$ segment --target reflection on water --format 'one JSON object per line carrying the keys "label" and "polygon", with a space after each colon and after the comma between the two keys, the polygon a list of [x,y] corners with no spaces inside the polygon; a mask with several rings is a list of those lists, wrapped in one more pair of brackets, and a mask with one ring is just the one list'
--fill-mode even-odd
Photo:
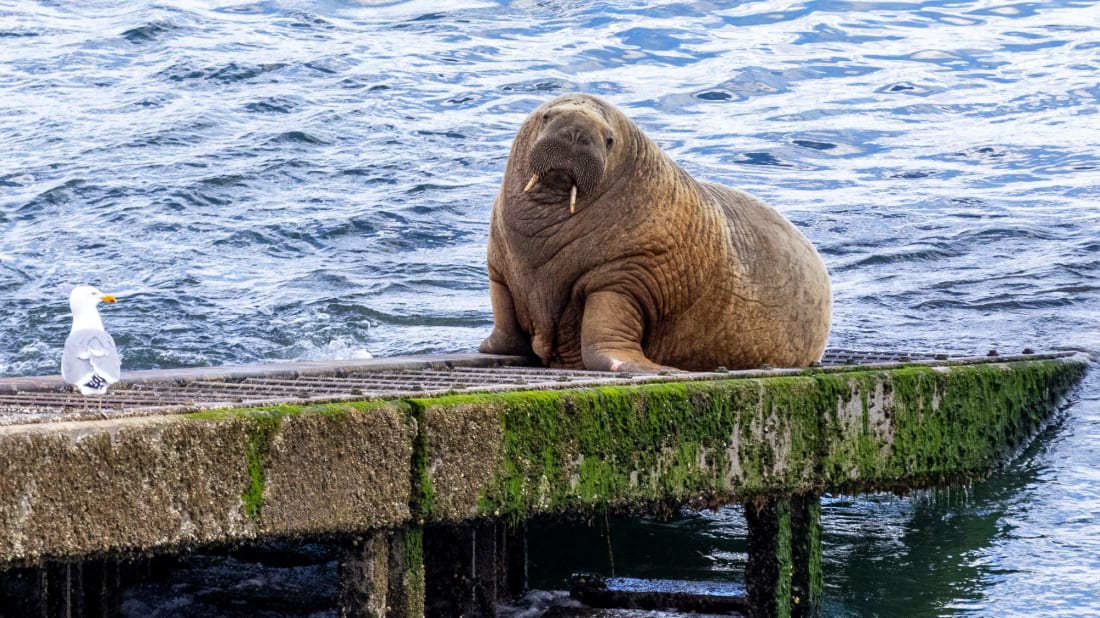
{"label": "reflection on water", "polygon": [[[121,298],[103,314],[129,369],[472,350],[491,326],[485,269],[486,223],[513,133],[529,110],[556,94],[581,89],[617,103],[692,174],[755,192],[791,218],[820,249],[834,279],[834,347],[966,352],[1099,345],[1100,208],[1099,141],[1100,4],[1086,0],[752,1],[724,4],[689,2],[381,2],[133,3],[101,0],[76,4],[17,2],[0,24],[0,261],[2,375],[54,374],[69,320],[64,300],[73,284],[89,282]],[[829,615],[1086,614],[1098,588],[1097,402],[1092,378],[1057,427],[1018,463],[969,491],[908,498],[831,499],[826,506]],[[645,520],[612,537],[617,572],[638,577],[723,579],[743,566],[743,531],[735,509],[684,517],[666,525]]]}

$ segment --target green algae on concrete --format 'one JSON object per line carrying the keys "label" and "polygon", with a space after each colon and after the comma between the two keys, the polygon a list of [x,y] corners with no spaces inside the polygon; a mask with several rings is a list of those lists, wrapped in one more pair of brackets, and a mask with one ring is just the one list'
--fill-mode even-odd
{"label": "green algae on concrete", "polygon": [[403,606],[397,615],[412,618],[424,615],[425,586],[424,575],[423,526],[412,526],[402,530],[403,538],[403,555],[404,559],[400,566],[401,570],[401,579],[400,588]]}
{"label": "green algae on concrete", "polygon": [[242,427],[183,423],[174,418],[154,417],[0,427],[0,518],[0,563],[34,565],[45,559],[216,543],[251,538],[255,533],[255,526],[240,513],[240,493],[248,483],[244,454],[246,438]]}
{"label": "green algae on concrete", "polygon": [[746,565],[745,581],[751,616],[819,616],[824,586],[820,538],[820,500],[815,494],[779,497],[759,496],[747,501],[744,506],[746,522],[748,527],[748,561]]}
{"label": "green algae on concrete", "polygon": [[[420,400],[415,405],[424,407],[428,441],[446,447],[436,435],[453,436],[463,417],[476,410],[479,416],[495,416],[495,431],[483,434],[480,456],[495,464],[468,481],[480,484],[476,496],[466,495],[458,512],[520,519],[531,513],[597,508],[643,508],[650,505],[708,500],[729,501],[736,492],[782,490],[793,486],[812,485],[820,419],[819,407],[804,403],[816,388],[813,378],[749,379],[475,395],[463,395]],[[460,458],[439,447],[425,458],[437,463],[428,478],[439,474],[439,469],[457,467]],[[498,446],[490,439],[493,432],[501,437]],[[436,501],[441,500],[438,487],[432,491]]]}
{"label": "green algae on concrete", "polygon": [[758,615],[816,615],[822,595],[819,492],[902,491],[915,487],[969,482],[984,475],[1027,443],[1088,366],[1081,357],[938,367],[919,366],[791,373],[727,379],[313,405],[270,406],[174,416],[0,428],[0,561],[9,565],[113,551],[153,551],[274,536],[306,536],[384,530],[389,542],[387,604],[393,615],[416,616],[425,612],[424,525],[453,524],[491,516],[515,523],[541,513],[584,513],[744,502],[750,523],[750,572],[746,584]]}
{"label": "green algae on concrete", "polygon": [[754,495],[901,490],[938,484],[965,483],[981,477],[1032,436],[1060,398],[1084,373],[1087,363],[1077,358],[937,367],[920,366],[835,372],[817,371],[789,376],[599,387],[564,390],[457,395],[413,400],[425,437],[416,467],[422,499],[421,514],[429,519],[455,521],[474,516],[503,516],[516,521],[535,513],[647,508],[678,504],[715,505]]}
{"label": "green algae on concrete", "polygon": [[[464,478],[473,483],[455,504],[452,514],[506,515],[518,520],[533,512],[585,508],[605,502],[625,504],[629,501],[684,500],[697,488],[709,488],[722,481],[725,468],[719,461],[725,452],[716,446],[730,430],[728,416],[719,408],[691,415],[697,422],[677,428],[669,425],[672,409],[684,416],[691,407],[691,388],[681,383],[630,387],[609,387],[568,391],[541,391],[484,395],[465,395],[422,400],[429,443],[438,447],[427,457],[437,464],[431,477],[459,468],[460,460],[446,446],[472,422],[486,428],[476,447],[482,462],[474,476],[467,472]],[[678,432],[692,434],[692,439],[667,440]],[[444,499],[438,485],[435,489],[436,501]],[[473,451],[463,444],[460,453],[469,454]],[[472,416],[474,421],[460,420]]]}
{"label": "green algae on concrete", "polygon": [[834,404],[824,411],[825,437],[821,469],[825,486],[832,491],[904,491],[915,488],[968,482],[982,478],[1035,435],[1064,394],[1081,379],[1088,366],[1081,362],[1057,361],[1031,361],[1008,364],[994,363],[947,367],[909,367],[895,370],[832,375],[819,380],[832,382],[823,392],[830,391],[835,395]]}
{"label": "green algae on concrete", "polygon": [[247,430],[246,454],[250,483],[241,496],[245,515],[259,523],[263,501],[265,474],[265,462],[272,441],[281,426],[282,415],[258,413],[253,416],[253,423]]}
{"label": "green algae on concrete", "polygon": [[[416,424],[408,418],[406,406],[399,401],[363,401],[359,402],[300,405],[283,405],[201,412],[187,415],[188,420],[240,425],[247,437],[244,452],[249,482],[240,493],[243,513],[263,531],[290,529],[303,534],[311,527],[319,531],[343,529],[348,523],[372,524],[380,511],[406,513],[408,506],[407,483],[393,477],[400,468],[407,474]],[[304,520],[315,522],[304,529],[299,528]],[[312,467],[323,473],[307,473]]]}
{"label": "green algae on concrete", "polygon": [[797,517],[794,522],[794,529],[798,531],[798,543],[794,544],[792,558],[794,565],[802,567],[802,577],[795,580],[792,592],[795,597],[791,600],[795,607],[803,608],[805,614],[817,614],[824,596],[823,550],[821,540],[822,531],[821,516],[822,511],[820,499],[817,495],[802,495],[797,498],[803,502],[796,512]]}
{"label": "green algae on concrete", "polygon": [[369,618],[417,618],[425,615],[424,596],[423,532],[420,526],[401,526],[369,531],[344,545],[338,568],[340,580],[339,606],[341,616]]}
{"label": "green algae on concrete", "polygon": [[164,550],[254,539],[260,535],[305,535],[400,526],[409,520],[408,476],[415,428],[400,401],[315,406],[292,406],[173,415],[49,423],[0,427],[0,559],[0,565],[37,564],[44,560],[111,552]]}

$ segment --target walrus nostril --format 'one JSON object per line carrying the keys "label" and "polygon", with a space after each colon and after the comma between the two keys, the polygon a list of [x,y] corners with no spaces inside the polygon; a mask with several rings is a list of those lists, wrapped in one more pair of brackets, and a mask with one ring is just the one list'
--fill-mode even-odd
{"label": "walrus nostril", "polygon": [[573,126],[565,126],[558,131],[558,137],[563,141],[576,146],[588,146],[591,142],[588,132],[579,127]]}

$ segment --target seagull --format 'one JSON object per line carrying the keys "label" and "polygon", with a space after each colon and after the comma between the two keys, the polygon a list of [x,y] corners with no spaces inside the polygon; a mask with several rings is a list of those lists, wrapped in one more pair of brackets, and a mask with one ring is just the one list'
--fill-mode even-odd
{"label": "seagull", "polygon": [[[73,319],[71,331],[65,343],[61,364],[61,374],[66,383],[76,385],[83,395],[104,395],[108,386],[120,379],[120,361],[113,338],[105,331],[96,306],[100,301],[114,303],[115,297],[101,292],[93,286],[81,285],[72,290],[69,301]],[[102,415],[102,403],[99,411]]]}

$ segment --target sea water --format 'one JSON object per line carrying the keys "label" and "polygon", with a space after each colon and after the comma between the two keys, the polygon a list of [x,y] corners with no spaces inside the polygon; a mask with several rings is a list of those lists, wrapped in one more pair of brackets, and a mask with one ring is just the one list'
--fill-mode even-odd
{"label": "sea water", "polygon": [[[69,318],[66,300],[71,286],[90,282],[120,299],[101,311],[129,370],[259,362],[472,351],[492,327],[485,262],[488,217],[515,129],[535,106],[563,92],[592,92],[618,105],[692,175],[745,189],[774,205],[816,244],[831,272],[835,301],[831,347],[976,353],[1100,346],[1100,3],[1084,0],[765,0],[734,2],[259,1],[129,2],[0,2],[0,334],[0,376],[56,373]],[[825,497],[826,612],[829,616],[1088,615],[1100,599],[1100,385],[1094,371],[1038,442],[992,478],[973,487],[901,497]],[[718,581],[739,580],[745,557],[743,519],[731,509],[635,523],[612,536],[617,576]],[[272,570],[247,571],[237,557],[215,560],[191,588],[127,599],[134,616],[161,602],[164,615],[183,614],[227,584],[233,599]],[[303,608],[288,600],[263,609],[272,616],[331,612],[324,603]],[[332,564],[296,573],[302,591],[322,589]],[[540,586],[555,588],[565,567],[547,564],[533,575]]]}

